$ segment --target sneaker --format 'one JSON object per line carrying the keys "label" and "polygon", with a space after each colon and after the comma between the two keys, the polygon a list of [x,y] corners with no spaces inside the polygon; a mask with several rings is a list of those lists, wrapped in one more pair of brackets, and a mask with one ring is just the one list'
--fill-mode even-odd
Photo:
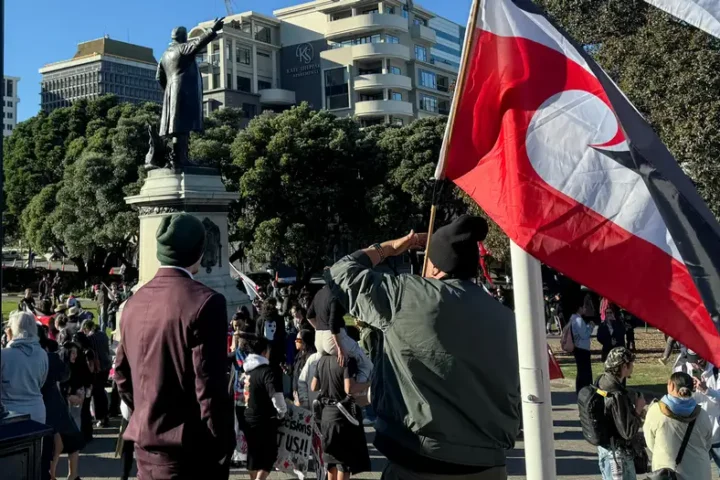
{"label": "sneaker", "polygon": [[346,418],[351,424],[355,426],[359,426],[359,422],[356,417],[356,406],[354,400],[351,396],[347,396],[344,400],[336,403],[338,409]]}

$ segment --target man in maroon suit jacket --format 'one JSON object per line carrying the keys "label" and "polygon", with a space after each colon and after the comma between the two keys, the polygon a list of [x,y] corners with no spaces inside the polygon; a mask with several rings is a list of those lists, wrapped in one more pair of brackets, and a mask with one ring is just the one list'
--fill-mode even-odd
{"label": "man in maroon suit jacket", "polygon": [[192,278],[198,271],[204,247],[205,228],[197,218],[187,213],[165,217],[157,231],[158,258],[161,266],[154,278],[137,291],[128,301],[123,312],[121,326],[122,341],[117,351],[115,377],[121,397],[133,412],[124,435],[125,439],[134,442],[139,479],[228,479],[229,461],[235,442],[231,400],[227,392],[226,359],[227,314],[225,297]]}

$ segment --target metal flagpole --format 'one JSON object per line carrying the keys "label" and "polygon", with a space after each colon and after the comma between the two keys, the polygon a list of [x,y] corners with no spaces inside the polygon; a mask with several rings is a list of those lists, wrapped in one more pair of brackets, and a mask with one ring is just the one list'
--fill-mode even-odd
{"label": "metal flagpole", "polygon": [[524,439],[524,448],[527,480],[556,480],[556,471],[549,372],[543,301],[543,292],[540,262],[511,241],[511,256],[520,376]]}
{"label": "metal flagpole", "polygon": [[[435,183],[429,222],[429,226],[427,231],[428,235],[422,269],[422,277],[426,275],[427,270],[432,237],[436,216],[438,199],[437,194],[441,190],[438,186],[438,182],[442,181],[445,177],[445,171],[447,148],[451,138],[453,125],[455,120],[458,102],[457,100],[462,93],[465,82],[467,68],[470,57],[476,24],[477,16],[480,0],[473,0],[465,34],[461,56],[461,62],[450,110],[442,145],[439,155],[438,165],[434,174]],[[413,12],[408,12],[410,18]],[[412,1],[407,5],[413,5]]]}

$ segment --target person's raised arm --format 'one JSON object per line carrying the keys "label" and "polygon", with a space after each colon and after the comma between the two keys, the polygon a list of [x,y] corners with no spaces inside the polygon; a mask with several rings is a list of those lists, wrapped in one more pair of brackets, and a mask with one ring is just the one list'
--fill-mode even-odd
{"label": "person's raised arm", "polygon": [[190,41],[184,44],[182,50],[182,55],[196,55],[208,45],[213,40],[217,37],[218,33],[223,27],[225,16],[220,18],[216,18],[211,29],[198,38]]}
{"label": "person's raised arm", "polygon": [[340,260],[325,273],[325,278],[334,295],[352,316],[362,318],[365,322],[382,330],[389,328],[396,307],[397,297],[400,282],[396,276],[375,271],[372,269],[387,257],[400,255],[411,248],[423,246],[426,240],[426,235],[412,232],[408,235],[398,239],[384,242],[356,252]]}

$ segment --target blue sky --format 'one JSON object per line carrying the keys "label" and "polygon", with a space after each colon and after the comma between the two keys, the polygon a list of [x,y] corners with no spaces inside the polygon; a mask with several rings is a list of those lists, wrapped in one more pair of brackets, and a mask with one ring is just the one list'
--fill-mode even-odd
{"label": "blue sky", "polygon": [[[18,115],[20,122],[34,115],[39,111],[39,84],[41,77],[37,70],[45,64],[70,58],[74,55],[77,43],[101,37],[107,33],[112,38],[151,47],[158,59],[168,42],[172,28],[178,25],[193,26],[202,21],[225,14],[224,0],[11,0],[5,2],[5,75],[20,76],[19,91],[20,101]],[[458,23],[465,24],[472,0],[418,0],[417,4]],[[251,10],[270,15],[273,10],[302,2],[298,0],[234,0],[236,13]]]}

